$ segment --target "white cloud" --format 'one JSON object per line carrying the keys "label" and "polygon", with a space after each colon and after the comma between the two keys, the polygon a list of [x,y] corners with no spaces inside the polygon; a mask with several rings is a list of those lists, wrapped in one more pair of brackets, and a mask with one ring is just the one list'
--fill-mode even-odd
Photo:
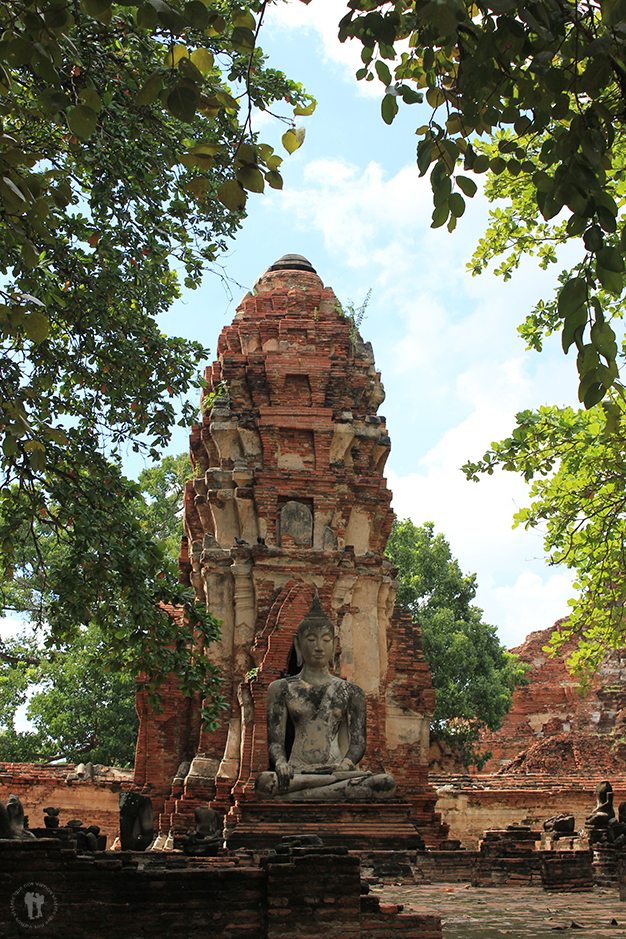
{"label": "white cloud", "polygon": [[335,0],[315,0],[310,3],[298,2],[278,3],[269,7],[263,29],[272,32],[286,31],[309,32],[316,32],[319,45],[316,48],[322,52],[321,58],[324,63],[332,62],[339,66],[342,77],[355,85],[361,94],[373,97],[380,97],[383,86],[379,81],[365,82],[356,82],[355,73],[363,64],[361,58],[362,43],[349,39],[342,43],[338,40],[338,23],[349,11],[346,3]]}
{"label": "white cloud", "polygon": [[573,578],[569,572],[560,572],[543,577],[533,571],[525,570],[519,576],[514,584],[495,588],[491,594],[490,607],[495,617],[492,622],[497,622],[501,639],[510,648],[521,643],[523,637],[532,631],[550,628],[556,620],[568,614],[569,610],[567,602],[574,594],[572,587]]}
{"label": "white cloud", "polygon": [[[350,266],[357,268],[376,266],[385,279],[392,270],[396,277],[400,271],[415,270],[415,254],[411,247],[417,235],[427,228],[430,214],[431,191],[428,182],[420,178],[416,166],[406,166],[392,178],[386,178],[381,166],[372,161],[363,169],[341,160],[313,160],[304,167],[305,188],[290,188],[284,192],[280,207],[282,212],[299,221],[301,227],[313,227],[323,235],[326,249],[331,255],[340,252]],[[397,237],[400,229],[403,237]]]}
{"label": "white cloud", "polygon": [[508,435],[513,427],[515,413],[532,389],[521,359],[505,361],[487,376],[476,365],[458,378],[458,393],[470,402],[472,409],[467,418],[444,433],[438,443],[418,463],[419,470],[402,476],[389,469],[388,481],[393,494],[393,507],[400,518],[409,517],[417,525],[431,520],[447,539],[464,572],[477,574],[479,588],[476,603],[484,609],[487,621],[497,626],[502,640],[510,646],[520,643],[528,632],[549,627],[559,617],[567,614],[567,600],[571,595],[571,578],[568,572],[547,573],[541,533],[536,530],[512,529],[514,511],[529,502],[529,489],[520,476],[498,470],[476,483],[467,481],[460,468],[467,460],[480,458],[492,441]]}

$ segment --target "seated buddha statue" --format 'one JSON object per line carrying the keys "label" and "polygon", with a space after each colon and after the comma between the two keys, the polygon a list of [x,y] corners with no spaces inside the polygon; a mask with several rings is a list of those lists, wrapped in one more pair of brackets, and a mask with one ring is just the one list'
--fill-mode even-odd
{"label": "seated buddha statue", "polygon": [[[257,776],[255,787],[258,798],[285,801],[379,801],[392,798],[395,791],[393,776],[358,770],[358,764],[366,751],[366,701],[364,692],[356,685],[331,673],[328,665],[334,657],[337,641],[332,623],[324,614],[317,593],[309,612],[299,625],[294,643],[298,664],[303,666],[298,674],[279,679],[269,685],[267,697],[267,730],[270,770]],[[289,757],[285,743],[288,716],[292,720],[295,736]]]}

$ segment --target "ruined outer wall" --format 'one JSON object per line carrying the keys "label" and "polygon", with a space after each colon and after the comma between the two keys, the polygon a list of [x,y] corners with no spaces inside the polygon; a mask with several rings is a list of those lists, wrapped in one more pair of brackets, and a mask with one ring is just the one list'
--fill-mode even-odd
{"label": "ruined outer wall", "polygon": [[[450,837],[461,841],[466,849],[475,850],[485,831],[492,828],[504,829],[509,825],[523,822],[532,828],[542,830],[543,820],[559,813],[574,814],[576,832],[584,826],[585,819],[596,807],[595,787],[607,777],[597,773],[587,778],[560,776],[547,777],[543,775],[459,777],[444,775],[430,777],[437,791],[437,810],[441,813],[443,821],[450,825]],[[614,805],[626,799],[626,777],[610,779],[614,792]]]}
{"label": "ruined outer wall", "polygon": [[[481,735],[479,748],[493,751],[492,759],[484,766],[484,772],[493,773],[510,765],[513,772],[576,774],[595,776],[599,771],[612,775],[626,775],[626,744],[618,742],[626,726],[626,664],[623,652],[611,652],[605,657],[585,696],[579,692],[579,680],[568,672],[567,660],[575,647],[575,639],[568,642],[554,659],[544,650],[553,632],[567,623],[561,619],[550,629],[530,633],[521,645],[509,650],[531,666],[528,685],[514,690],[512,709],[505,717],[499,731]],[[522,751],[528,752],[528,758],[516,759]]]}
{"label": "ruined outer wall", "polygon": [[18,763],[0,764],[0,801],[6,804],[10,794],[14,793],[20,798],[31,828],[44,828],[44,808],[54,806],[60,809],[60,825],[65,825],[69,819],[79,819],[86,825],[94,824],[101,828],[101,833],[107,835],[107,844],[110,846],[119,833],[119,795],[122,790],[132,788],[132,770],[127,771],[110,769],[107,774],[97,776],[96,780],[75,778],[74,765],[68,764],[61,767]]}
{"label": "ruined outer wall", "polygon": [[384,908],[375,897],[361,899],[360,859],[340,850],[308,853],[306,849],[295,850],[292,857],[265,859],[263,867],[240,867],[220,859],[151,859],[128,852],[108,853],[97,858],[78,857],[75,850],[61,850],[61,842],[47,839],[39,841],[0,841],[0,928],[3,939],[18,939],[31,930],[23,903],[24,890],[18,893],[15,908],[25,918],[25,926],[18,925],[10,907],[12,896],[27,884],[45,885],[44,916],[52,907],[49,890],[57,901],[56,914],[40,933],[50,939],[84,939],[85,935],[109,935],[124,939],[207,939],[292,939],[295,935],[339,939],[387,939],[391,935],[411,939],[442,939],[441,918],[434,914],[399,914],[396,905]]}

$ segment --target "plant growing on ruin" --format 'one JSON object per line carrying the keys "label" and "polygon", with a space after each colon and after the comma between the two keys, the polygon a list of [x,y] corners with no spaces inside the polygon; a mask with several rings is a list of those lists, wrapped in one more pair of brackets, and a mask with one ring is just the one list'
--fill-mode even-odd
{"label": "plant growing on ruin", "polygon": [[495,627],[482,621],[482,611],[471,603],[476,593],[476,574],[464,575],[451,554],[449,545],[442,534],[435,534],[432,522],[418,527],[409,520],[395,519],[385,552],[397,568],[398,591],[396,601],[411,612],[415,624],[421,629],[424,657],[429,665],[436,694],[436,706],[431,725],[435,734],[452,746],[466,765],[474,764],[481,768],[491,754],[478,748],[480,732],[497,730],[510,708],[514,688],[525,683],[526,666],[506,650],[498,640]]}
{"label": "plant growing on ruin", "polygon": [[350,298],[343,305],[338,299],[336,305],[336,309],[340,316],[348,320],[349,326],[349,330],[350,342],[354,344],[359,336],[360,327],[365,317],[366,311],[371,297],[372,289],[370,288],[367,292],[365,298],[358,308]]}

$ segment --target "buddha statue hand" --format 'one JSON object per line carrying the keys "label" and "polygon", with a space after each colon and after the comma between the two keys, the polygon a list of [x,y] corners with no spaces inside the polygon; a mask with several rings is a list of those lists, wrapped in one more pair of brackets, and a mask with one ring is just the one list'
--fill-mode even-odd
{"label": "buddha statue hand", "polygon": [[282,761],[276,764],[275,769],[277,780],[277,787],[279,792],[285,792],[289,790],[291,782],[294,776],[294,768],[288,763]]}

